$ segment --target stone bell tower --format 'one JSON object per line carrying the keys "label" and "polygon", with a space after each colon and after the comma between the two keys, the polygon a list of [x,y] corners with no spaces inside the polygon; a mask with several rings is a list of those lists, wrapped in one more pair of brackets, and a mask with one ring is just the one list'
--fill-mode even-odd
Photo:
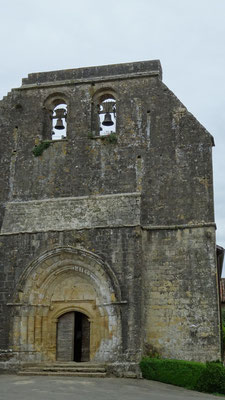
{"label": "stone bell tower", "polygon": [[22,87],[12,90],[0,103],[0,141],[1,145],[0,242],[1,261],[0,336],[1,366],[18,368],[20,362],[91,361],[108,363],[113,368],[130,368],[138,363],[142,355],[159,353],[161,357],[200,361],[221,359],[220,322],[215,245],[215,228],[213,202],[212,159],[213,138],[176,97],[163,83],[160,61],[156,60],[140,62],[30,74],[22,83]]}

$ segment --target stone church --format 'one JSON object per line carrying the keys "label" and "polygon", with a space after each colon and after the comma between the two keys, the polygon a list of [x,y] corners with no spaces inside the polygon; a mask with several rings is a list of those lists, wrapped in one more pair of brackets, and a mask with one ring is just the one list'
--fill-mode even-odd
{"label": "stone church", "polygon": [[144,354],[157,354],[165,358],[202,361],[221,359],[220,323],[213,195],[212,162],[213,137],[207,131],[163,83],[161,66],[158,60],[29,74],[22,82],[22,86],[11,91],[0,103],[0,145],[1,149],[0,200],[0,291],[0,368],[18,368],[23,363],[86,361],[124,367],[137,364]]}

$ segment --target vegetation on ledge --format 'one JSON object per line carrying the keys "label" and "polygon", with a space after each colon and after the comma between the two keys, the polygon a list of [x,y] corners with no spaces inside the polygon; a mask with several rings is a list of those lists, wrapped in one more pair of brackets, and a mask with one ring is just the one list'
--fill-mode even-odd
{"label": "vegetation on ledge", "polygon": [[43,141],[41,142],[32,149],[32,153],[33,153],[35,157],[41,156],[44,150],[48,148],[50,146],[51,142],[49,141]]}
{"label": "vegetation on ledge", "polygon": [[95,135],[91,132],[88,133],[88,138],[93,139],[100,139],[104,140],[109,143],[117,143],[117,137],[116,133],[113,132],[109,134],[99,135]]}

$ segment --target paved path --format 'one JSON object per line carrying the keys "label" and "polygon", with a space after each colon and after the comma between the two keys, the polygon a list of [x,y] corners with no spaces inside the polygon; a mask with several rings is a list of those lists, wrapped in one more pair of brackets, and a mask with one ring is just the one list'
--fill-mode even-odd
{"label": "paved path", "polygon": [[212,395],[204,394],[157,382],[151,381],[130,379],[108,378],[81,378],[37,376],[26,377],[13,375],[0,375],[0,400],[179,400],[197,400],[206,399],[216,400],[220,398]]}

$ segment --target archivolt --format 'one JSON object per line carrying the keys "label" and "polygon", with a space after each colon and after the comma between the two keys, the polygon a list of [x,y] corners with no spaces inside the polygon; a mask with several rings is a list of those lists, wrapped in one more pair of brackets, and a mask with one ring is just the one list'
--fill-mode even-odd
{"label": "archivolt", "polygon": [[59,247],[46,251],[29,265],[26,268],[22,274],[16,287],[13,298],[15,302],[18,298],[18,293],[28,293],[32,286],[38,288],[42,286],[47,288],[50,283],[55,279],[58,274],[62,274],[68,271],[76,271],[77,273],[86,274],[86,278],[95,281],[95,287],[98,281],[99,283],[106,281],[109,291],[114,293],[117,301],[121,301],[121,293],[119,284],[116,276],[110,266],[97,255],[88,251],[66,246],[68,247]]}

